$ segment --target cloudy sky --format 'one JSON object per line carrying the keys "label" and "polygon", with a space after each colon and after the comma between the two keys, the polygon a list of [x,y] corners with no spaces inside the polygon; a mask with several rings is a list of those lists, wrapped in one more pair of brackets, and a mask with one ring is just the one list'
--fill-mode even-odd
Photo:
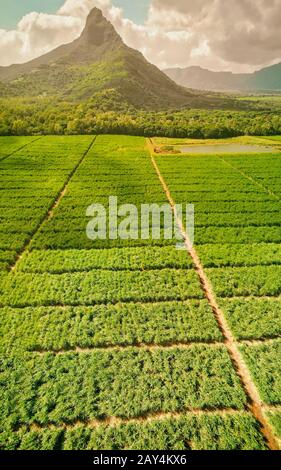
{"label": "cloudy sky", "polygon": [[7,65],[24,62],[45,53],[61,44],[69,42],[78,37],[84,27],[86,16],[94,6],[101,8],[106,16],[114,25],[126,43],[130,46],[142,51],[146,58],[161,68],[180,66],[198,65],[214,70],[229,70],[235,72],[249,72],[274,63],[281,62],[281,0],[46,0],[0,0],[0,65]]}

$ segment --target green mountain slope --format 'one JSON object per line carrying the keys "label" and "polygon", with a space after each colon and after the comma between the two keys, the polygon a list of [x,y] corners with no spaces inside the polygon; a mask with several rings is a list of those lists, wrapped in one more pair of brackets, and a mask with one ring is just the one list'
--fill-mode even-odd
{"label": "green mountain slope", "polygon": [[281,91],[281,63],[263,69],[251,75],[248,79],[249,80],[248,84],[253,88],[260,90],[266,90]]}
{"label": "green mountain slope", "polygon": [[260,70],[254,73],[242,74],[236,74],[229,72],[214,72],[198,67],[176,68],[165,69],[167,76],[182,86],[199,90],[233,91],[253,92],[266,91],[281,91],[281,64],[277,64]]}
{"label": "green mountain slope", "polygon": [[155,66],[149,63],[141,53],[126,46],[110,22],[105,19],[99,9],[94,8],[89,15],[85,28],[80,37],[71,43],[59,47],[49,53],[27,63],[0,68],[0,96],[57,96],[62,99],[73,100],[84,100],[92,98],[98,93],[106,91],[114,96],[119,101],[138,108],[148,108],[153,109],[216,105],[218,99],[196,94],[187,90],[176,84]]}

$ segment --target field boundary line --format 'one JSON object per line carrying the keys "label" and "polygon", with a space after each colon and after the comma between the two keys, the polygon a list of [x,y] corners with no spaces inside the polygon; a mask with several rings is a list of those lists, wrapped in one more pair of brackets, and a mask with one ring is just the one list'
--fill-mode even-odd
{"label": "field boundary line", "polygon": [[26,424],[22,424],[18,426],[17,430],[19,430],[27,427],[30,431],[53,430],[57,430],[61,429],[70,430],[80,426],[84,426],[93,429],[103,426],[112,427],[116,427],[123,424],[145,424],[154,421],[162,421],[168,419],[180,419],[186,416],[219,416],[223,417],[237,415],[249,415],[248,411],[244,409],[227,408],[217,409],[204,409],[188,408],[181,411],[175,412],[149,412],[142,415],[130,418],[124,418],[113,416],[107,417],[103,419],[75,420],[70,423],[57,423],[59,424],[48,423],[42,425],[38,423]]}
{"label": "field boundary line", "polygon": [[211,267],[205,266],[205,269],[208,270],[215,270],[222,269],[220,270],[230,269],[234,270],[254,268],[257,267],[263,267],[271,268],[280,266],[281,262],[281,259],[278,263],[274,263],[263,265],[261,264],[237,266],[221,266]]}
{"label": "field boundary line", "polygon": [[281,339],[281,335],[277,335],[273,337],[272,337],[257,339],[238,339],[237,342],[239,345],[254,346],[268,345],[272,344],[279,343]]}
{"label": "field boundary line", "polygon": [[[56,275],[73,274],[77,274],[95,272],[113,272],[117,273],[128,272],[136,273],[145,271],[146,272],[151,272],[168,270],[175,272],[193,270],[195,266],[189,265],[185,266],[187,267],[169,266],[168,265],[163,267],[157,266],[152,266],[144,268],[120,267],[102,267],[92,266],[87,269],[83,268],[77,269],[53,270],[44,270],[38,271],[30,269],[25,269],[20,272],[23,274],[36,274],[40,275],[45,274]],[[281,260],[277,263],[256,264],[246,265],[222,266],[205,266],[204,269],[209,270],[214,270],[241,269],[245,269],[261,267],[272,268],[281,266]],[[11,233],[19,233],[17,232],[8,232]],[[6,232],[0,232],[1,234]]]}
{"label": "field boundary line", "polygon": [[253,177],[249,175],[242,170],[241,170],[234,165],[225,160],[223,157],[216,155],[216,157],[228,166],[233,169],[240,174],[245,178],[249,180],[252,184],[254,184],[265,191],[266,192],[273,197],[278,201],[281,202],[281,199],[276,193],[272,191],[267,187],[260,183]]}
{"label": "field boundary line", "polygon": [[[264,295],[248,295],[250,294],[244,295],[227,295],[223,296],[222,294],[218,295],[217,296],[217,297],[223,300],[231,299],[232,300],[257,300],[257,301],[262,300],[281,300],[281,294],[277,294],[268,295],[270,294]],[[213,269],[218,269],[216,268],[210,268]],[[267,267],[265,266],[260,266],[263,267]]]}
{"label": "field boundary line", "polygon": [[248,265],[243,264],[239,264],[237,263],[231,266],[229,265],[215,265],[217,266],[204,265],[204,268],[209,270],[210,269],[237,269],[246,268],[265,267],[277,267],[281,265],[281,259],[280,261],[272,263],[273,262],[266,262],[262,263],[261,261],[254,262],[254,260],[252,264],[246,264]]}
{"label": "field boundary line", "polygon": [[67,189],[68,184],[86,157],[93,146],[96,140],[97,136],[94,136],[90,144],[87,149],[80,158],[77,163],[67,177],[61,189],[57,194],[54,200],[47,210],[41,221],[33,231],[28,241],[24,245],[21,250],[17,255],[15,262],[10,267],[10,271],[14,271],[21,259],[25,252],[28,252],[30,247],[33,240],[36,235],[41,229],[53,216],[53,212],[60,202],[64,195]]}
{"label": "field boundary line", "polygon": [[37,308],[56,309],[79,308],[89,308],[87,309],[93,308],[97,306],[105,306],[103,307],[110,306],[127,306],[128,304],[137,305],[142,305],[161,306],[163,303],[168,304],[182,303],[187,305],[191,302],[206,302],[205,298],[189,298],[181,300],[176,299],[164,300],[149,300],[145,301],[141,300],[140,301],[136,300],[128,301],[116,301],[115,303],[109,302],[101,302],[95,305],[91,303],[90,305],[84,304],[75,304],[77,305],[69,304],[63,304],[41,305],[36,305],[34,306],[30,305],[26,307],[19,306],[15,307],[7,305],[5,307],[15,310],[21,311],[26,308],[39,309]]}
{"label": "field boundary line", "polygon": [[[195,340],[184,342],[173,342],[173,341],[165,343],[143,343],[121,344],[95,345],[87,347],[74,346],[67,349],[49,349],[39,348],[28,350],[27,352],[42,356],[49,354],[52,354],[56,356],[70,354],[68,353],[83,354],[90,354],[94,352],[101,351],[105,352],[122,351],[130,349],[153,351],[160,350],[172,350],[176,349],[183,350],[187,350],[196,347],[220,348],[226,346],[226,340],[222,338],[222,341],[216,340],[213,341]],[[281,336],[272,338],[264,339],[237,339],[236,342],[238,346],[258,346],[279,343]]]}
{"label": "field boundary line", "polygon": [[280,301],[281,299],[281,294],[277,295],[271,295],[273,296],[267,295],[263,295],[259,296],[253,295],[247,295],[243,296],[236,295],[228,297],[216,296],[219,298],[223,300],[227,299],[234,300],[238,300],[245,299],[246,301],[253,300],[259,301],[266,300],[271,300]]}
{"label": "field boundary line", "polygon": [[26,269],[20,272],[26,274],[36,274],[41,275],[43,274],[58,275],[58,276],[66,274],[83,274],[105,272],[124,273],[135,273],[146,272],[146,273],[158,271],[164,271],[168,270],[174,272],[186,271],[190,270],[190,272],[193,268],[192,266],[180,267],[173,267],[169,266],[165,267],[158,267],[136,268],[117,268],[111,267],[107,268],[101,267],[97,267],[93,266],[88,269],[83,269],[83,268],[75,270],[52,271],[48,270],[37,271]]}
{"label": "field boundary line", "polygon": [[[155,304],[160,304],[170,302],[200,301],[204,300],[203,296],[199,297],[194,297],[178,298],[172,297],[152,300],[150,299],[143,299],[139,300],[133,299],[122,299],[114,301],[110,301],[106,302],[104,300],[98,301],[92,301],[89,303],[81,304],[57,304],[53,303],[39,304],[26,304],[22,305],[0,304],[0,308],[9,307],[15,309],[21,310],[27,308],[68,308],[66,307],[75,308],[83,308],[99,306],[113,306],[121,304],[137,304],[137,303],[145,305],[148,304],[152,305]],[[3,273],[8,274],[4,270]]]}
{"label": "field boundary line", "polygon": [[[177,214],[174,200],[157,164],[153,153],[149,152],[152,164],[158,176],[160,182],[173,211],[184,239],[187,251],[193,260],[195,265],[195,269],[198,275],[202,288],[211,307],[220,329],[225,339],[225,344],[228,350],[231,361],[244,389],[246,395],[248,399],[248,408],[259,423],[261,427],[261,431],[268,445],[271,450],[279,450],[279,444],[267,419],[263,411],[262,402],[257,388],[253,381],[250,373],[241,353],[240,352],[235,339],[224,315],[218,304],[209,280],[205,272],[200,259],[195,249],[192,245],[187,234],[184,229],[182,221]],[[154,146],[150,138],[149,149]]]}
{"label": "field boundary line", "polygon": [[[13,305],[9,304],[0,304],[0,308],[10,308],[16,310],[21,311],[28,308],[36,309],[41,308],[58,309],[73,308],[91,308],[99,306],[105,306],[128,305],[132,304],[147,305],[160,305],[164,303],[173,303],[178,302],[185,303],[194,301],[198,301],[198,302],[206,300],[202,297],[187,297],[189,298],[180,299],[176,298],[160,299],[150,300],[152,299],[144,300],[139,300],[139,301],[135,299],[111,301],[106,302],[104,301],[96,301],[89,304],[85,303],[75,304],[54,304],[56,303],[48,304],[40,304],[36,305],[28,304],[20,306]],[[281,297],[263,297],[243,296],[239,297],[235,296],[233,297],[217,297],[223,300],[239,300],[243,299],[247,301],[250,300],[255,300],[259,301],[264,300],[274,300],[278,301],[281,300]],[[7,274],[5,270],[3,273]]]}
{"label": "field boundary line", "polygon": [[274,405],[270,405],[266,404],[264,406],[265,411],[268,412],[276,412],[281,413],[281,404]]}
{"label": "field boundary line", "polygon": [[11,156],[12,156],[26,147],[27,147],[33,143],[44,138],[46,136],[41,136],[27,143],[20,147],[16,150],[5,156],[1,158],[0,159],[0,163],[1,163],[5,160]]}
{"label": "field boundary line", "polygon": [[192,342],[169,343],[165,344],[149,343],[141,343],[121,345],[122,344],[113,344],[101,346],[96,346],[85,348],[80,347],[68,348],[70,349],[52,350],[39,349],[30,350],[27,352],[42,356],[49,354],[52,354],[57,356],[64,355],[69,353],[84,354],[89,354],[93,352],[101,351],[106,352],[121,351],[130,349],[154,351],[155,350],[171,350],[175,349],[184,350],[191,349],[196,346],[201,347],[206,347],[219,348],[225,345],[223,341],[219,342],[220,341],[190,341]]}

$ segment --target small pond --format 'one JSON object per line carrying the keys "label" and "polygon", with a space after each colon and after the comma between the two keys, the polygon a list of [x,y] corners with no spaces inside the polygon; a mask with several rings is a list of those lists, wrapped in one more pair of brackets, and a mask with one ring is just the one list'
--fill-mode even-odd
{"label": "small pond", "polygon": [[272,153],[278,151],[276,148],[267,146],[235,144],[220,144],[216,145],[196,145],[179,147],[180,153],[205,154],[222,154],[229,153],[233,154],[238,153]]}

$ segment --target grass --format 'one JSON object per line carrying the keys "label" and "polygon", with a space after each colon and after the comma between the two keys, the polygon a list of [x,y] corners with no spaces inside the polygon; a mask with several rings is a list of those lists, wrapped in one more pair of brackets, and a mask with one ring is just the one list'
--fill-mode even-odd
{"label": "grass", "polygon": [[101,425],[98,429],[90,429],[86,426],[80,425],[73,429],[56,429],[31,431],[25,428],[16,433],[4,432],[0,437],[0,447],[11,450],[51,450],[55,449],[72,450],[152,450],[181,450],[185,451],[194,450],[262,450],[266,449],[256,422],[247,414],[242,412],[234,416],[184,416],[180,418],[169,418],[159,421],[157,419],[143,424],[139,423],[125,424],[114,426]]}
{"label": "grass", "polygon": [[279,440],[280,443],[281,441],[281,413],[279,412],[268,412],[267,415],[274,430],[275,435],[276,435]]}
{"label": "grass", "polygon": [[185,251],[180,251],[172,250],[171,247],[154,247],[149,246],[140,248],[123,248],[108,250],[49,250],[41,251],[35,250],[25,256],[24,262],[19,266],[19,270],[24,272],[41,273],[47,272],[54,274],[60,274],[68,272],[73,272],[99,270],[121,271],[128,270],[137,271],[142,270],[165,269],[172,268],[177,269],[192,268],[192,261]]}
{"label": "grass", "polygon": [[218,296],[224,297],[243,296],[272,296],[272,297],[281,295],[281,266],[256,266],[254,267],[240,268],[210,269],[206,270],[212,282],[214,289]]}
{"label": "grass", "polygon": [[[237,137],[228,138],[220,139],[191,139],[187,138],[183,139],[160,137],[153,138],[156,147],[163,148],[163,151],[165,151],[165,147],[169,146],[177,148],[179,146],[185,146],[208,145],[235,144],[252,145],[265,145],[263,144],[272,145],[276,145],[275,141],[281,140],[281,136],[260,137],[248,136],[241,136]],[[279,100],[281,104],[281,96]],[[271,139],[274,142],[270,143]]]}
{"label": "grass", "polygon": [[32,141],[36,140],[36,138],[34,137],[15,137],[17,136],[12,137],[0,136],[0,161],[7,156],[20,149],[27,144],[32,143]]}
{"label": "grass", "polygon": [[210,307],[205,300],[189,300],[182,302],[168,302],[144,304],[136,303],[109,305],[102,305],[90,307],[33,307],[25,308],[20,310],[7,307],[0,309],[1,329],[1,348],[3,352],[11,351],[16,352],[20,350],[27,351],[45,350],[56,351],[80,348],[84,349],[102,347],[138,345],[164,345],[195,342],[207,342],[221,341],[222,337],[215,320]]}
{"label": "grass", "polygon": [[[95,202],[107,204],[109,194],[117,196],[120,203],[130,203],[140,207],[142,202],[167,202],[166,195],[154,170],[143,137],[99,136],[89,151],[92,137],[43,137],[35,142],[4,138],[0,144],[4,154],[14,153],[0,163],[1,188],[0,211],[0,331],[1,345],[0,384],[2,400],[0,414],[0,449],[267,449],[259,423],[246,407],[247,397],[228,351],[214,311],[207,299],[190,256],[174,248],[175,240],[165,240],[162,232],[159,240],[112,240],[95,242],[87,239],[85,231],[90,218],[85,216],[87,207]],[[218,304],[243,355],[251,379],[257,387],[264,405],[280,405],[280,268],[280,224],[281,154],[272,155],[216,156],[155,155],[156,162],[175,202],[195,204],[195,248]],[[279,416],[273,409],[267,419],[279,434]],[[265,144],[266,138],[246,138],[238,141]],[[157,144],[168,145],[168,141],[161,139]],[[183,141],[176,139],[173,144],[182,145]],[[94,429],[91,420],[98,420]],[[17,151],[25,141],[28,145]]]}
{"label": "grass", "polygon": [[281,340],[277,340],[271,343],[259,345],[243,346],[240,348],[250,369],[259,390],[261,397],[265,403],[272,405],[279,405],[281,401],[281,381],[280,370],[281,348]]}
{"label": "grass", "polygon": [[214,347],[197,345],[185,350],[176,349],[147,351],[131,348],[121,351],[96,351],[89,353],[67,353],[60,355],[47,354],[42,356],[34,354],[1,361],[1,383],[6,385],[1,402],[1,422],[14,428],[23,424],[37,423],[41,425],[71,423],[78,421],[87,421],[95,418],[102,419],[110,416],[124,418],[134,418],[150,413],[182,411],[191,407],[205,409],[230,408],[243,409],[246,401],[246,397],[224,346]]}
{"label": "grass", "polygon": [[[46,137],[38,140],[30,138],[2,138],[1,150],[6,154],[13,154],[1,163],[1,216],[4,220],[0,234],[0,250],[8,249],[19,253],[36,230],[52,205],[65,181],[91,142],[91,137],[69,138],[63,138]],[[35,197],[37,202],[33,205],[30,199]],[[24,196],[28,196],[30,202],[25,202]],[[25,221],[23,223],[17,222],[18,218]],[[38,194],[42,197],[42,201],[37,199]],[[29,146],[21,147],[29,142]],[[17,149],[19,149],[17,153],[12,153]],[[25,223],[25,228],[21,225]]]}
{"label": "grass", "polygon": [[[206,267],[241,267],[266,265],[270,266],[275,265],[279,265],[281,262],[281,246],[277,243],[262,243],[258,244],[223,244],[214,246],[208,244],[200,246],[197,249],[203,264]],[[274,221],[274,215],[270,214],[273,220]],[[249,214],[245,214],[249,218],[250,218]]]}
{"label": "grass", "polygon": [[182,270],[165,269],[140,272],[125,271],[121,272],[96,271],[56,275],[46,273],[42,274],[19,273],[8,275],[2,286],[4,293],[0,298],[0,304],[15,307],[65,305],[91,305],[103,303],[131,302],[136,301],[147,302],[158,301],[183,300],[191,298],[204,298],[196,274],[193,270]]}
{"label": "grass", "polygon": [[232,331],[237,339],[263,339],[281,336],[281,299],[261,299],[251,298],[249,299],[220,299],[220,304],[227,318]]}

